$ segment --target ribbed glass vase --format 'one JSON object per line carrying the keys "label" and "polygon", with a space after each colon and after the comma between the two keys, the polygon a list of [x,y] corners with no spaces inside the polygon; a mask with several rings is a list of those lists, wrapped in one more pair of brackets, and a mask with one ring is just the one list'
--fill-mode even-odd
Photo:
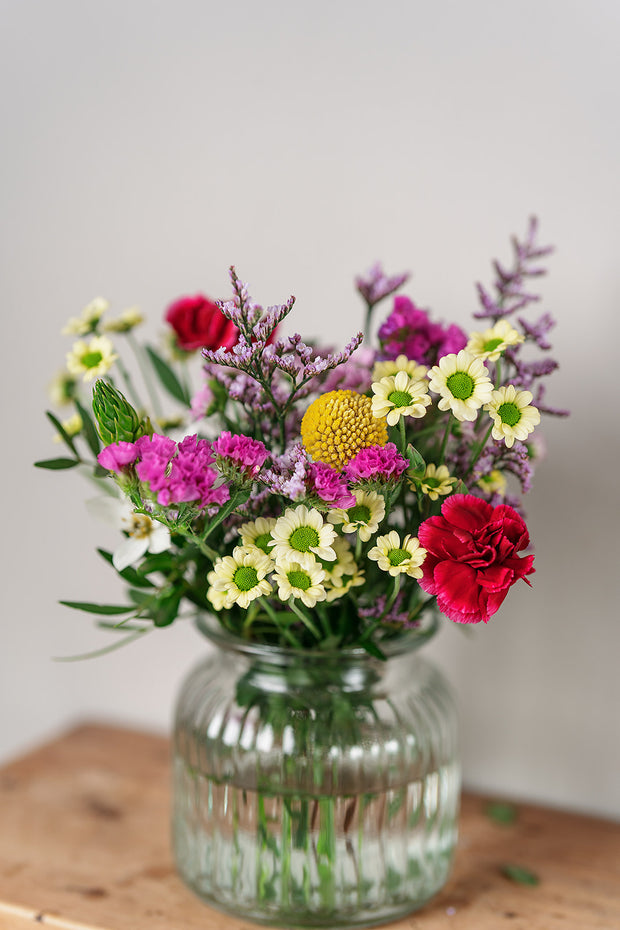
{"label": "ribbed glass vase", "polygon": [[422,906],[446,882],[456,841],[460,783],[454,700],[442,674],[415,651],[424,639],[413,632],[389,648],[387,661],[376,660],[361,649],[328,653],[305,653],[248,643],[216,631],[205,621],[200,624],[216,648],[186,679],[178,701],[174,741],[174,848],[178,870],[187,884],[208,904],[254,921],[287,927],[361,927],[392,920]]}

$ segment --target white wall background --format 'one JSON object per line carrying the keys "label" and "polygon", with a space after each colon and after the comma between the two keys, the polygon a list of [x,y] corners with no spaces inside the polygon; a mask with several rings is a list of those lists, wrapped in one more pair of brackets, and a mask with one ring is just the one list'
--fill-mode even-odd
{"label": "white wall background", "polygon": [[97,293],[108,297],[116,310],[138,303],[156,325],[169,299],[198,290],[225,297],[228,265],[234,262],[258,299],[271,304],[297,294],[296,329],[344,341],[357,327],[360,306],[351,286],[353,275],[380,257],[390,271],[413,270],[408,294],[469,329],[476,280],[489,280],[491,256],[509,257],[508,234],[523,231],[532,211],[541,217],[543,239],[557,243],[543,305],[559,319],[553,346],[564,364],[550,387],[550,401],[573,409],[571,421],[546,422],[548,452],[527,507],[538,567],[532,591],[521,585],[488,627],[467,637],[448,627],[430,649],[451,675],[460,695],[466,782],[477,788],[618,817],[620,813],[618,556],[618,414],[620,8],[615,0],[523,0],[518,5],[484,0],[439,3],[336,0],[309,3],[110,0],[104,4],[79,0],[4,0],[1,10],[2,242],[3,612],[0,657],[0,759],[22,751],[79,718],[105,718],[166,731],[178,682],[206,646],[192,629],[177,625],[105,659],[70,666],[51,659],[108,642],[87,617],[56,605],[59,598],[114,599],[109,576],[93,547],[115,541],[87,517],[82,501],[91,492],[74,475],[34,471],[31,461],[55,454],[44,415],[47,384],[69,348],[59,328]]}

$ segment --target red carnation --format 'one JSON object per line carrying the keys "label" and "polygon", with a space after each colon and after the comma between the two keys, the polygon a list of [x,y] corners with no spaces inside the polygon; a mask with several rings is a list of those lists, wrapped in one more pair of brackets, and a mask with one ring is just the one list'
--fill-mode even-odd
{"label": "red carnation", "polygon": [[430,517],[421,524],[418,535],[421,544],[427,551],[420,585],[427,593],[437,595],[438,608],[453,621],[463,623],[486,622],[498,610],[512,585],[521,578],[529,584],[525,576],[534,572],[532,555],[520,557],[517,553],[529,547],[529,535],[524,521],[512,507],[505,505],[494,507],[486,501],[471,495],[454,495],[443,503],[440,516]]}
{"label": "red carnation", "polygon": [[201,348],[215,350],[221,347],[229,349],[236,344],[238,337],[238,329],[221,311],[213,302],[200,294],[193,297],[183,297],[171,304],[166,313],[165,318],[175,331],[178,346],[185,351],[191,351]]}

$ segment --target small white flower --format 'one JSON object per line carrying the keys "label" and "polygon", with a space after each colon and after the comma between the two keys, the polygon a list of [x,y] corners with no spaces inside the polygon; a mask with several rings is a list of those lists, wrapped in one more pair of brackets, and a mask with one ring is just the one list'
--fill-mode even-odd
{"label": "small white flower", "polygon": [[108,308],[109,304],[105,299],[98,297],[89,303],[83,310],[80,317],[71,317],[61,332],[65,335],[85,335],[94,331],[100,318]]}
{"label": "small white flower", "polygon": [[428,381],[413,378],[404,370],[400,370],[394,375],[387,376],[372,384],[373,395],[372,400],[372,414],[377,418],[386,417],[388,425],[395,426],[403,415],[419,419],[425,415],[427,406],[431,404],[431,399],[428,393]]}
{"label": "small white flower", "polygon": [[376,492],[359,489],[355,489],[353,493],[356,499],[356,504],[348,509],[334,509],[329,512],[327,518],[330,523],[337,525],[342,524],[343,533],[352,533],[357,532],[362,541],[367,542],[377,530],[385,515],[385,498]]}
{"label": "small white flower", "polygon": [[239,532],[242,546],[246,548],[257,548],[273,560],[273,552],[271,546],[273,540],[272,531],[276,523],[276,518],[271,518],[259,517],[255,520],[244,524],[240,527]]}
{"label": "small white flower", "polygon": [[475,357],[465,350],[461,350],[458,354],[446,354],[429,372],[430,381],[429,386],[430,390],[441,395],[438,406],[441,411],[450,410],[459,421],[475,421],[480,407],[491,400],[493,387],[483,360]]}
{"label": "small white flower", "polygon": [[484,409],[488,411],[494,422],[492,433],[493,438],[499,441],[503,440],[508,448],[511,448],[515,440],[524,441],[540,422],[540,414],[537,408],[530,403],[533,398],[532,392],[517,389],[514,385],[508,385],[500,388],[492,393],[491,402],[486,404]]}
{"label": "small white flower", "polygon": [[326,591],[323,583],[325,579],[325,572],[317,562],[308,568],[297,561],[290,561],[286,559],[281,559],[276,566],[276,572],[273,579],[278,586],[278,594],[281,600],[285,601],[292,597],[301,600],[306,607],[313,608],[317,602],[326,600]]}
{"label": "small white flower", "polygon": [[129,534],[127,538],[118,546],[113,555],[113,566],[120,572],[139,560],[148,552],[152,554],[160,553],[170,548],[171,540],[168,528],[146,514],[135,513],[131,503],[126,499],[120,499],[113,497],[98,497],[86,501],[87,508],[93,515],[117,529]]}
{"label": "small white flower", "polygon": [[[255,599],[263,595],[270,595],[273,586],[265,579],[266,574],[274,568],[271,559],[258,549],[246,549],[242,547],[236,547],[231,556],[226,556],[217,560],[211,573],[209,573],[208,580],[212,580],[213,589],[226,595],[222,605],[227,609],[236,604],[245,609]],[[211,597],[211,602],[215,605],[218,599]]]}
{"label": "small white flower", "polygon": [[420,546],[418,538],[406,535],[401,546],[399,534],[395,531],[391,531],[387,534],[377,538],[376,545],[368,553],[368,558],[377,562],[380,569],[387,572],[392,576],[403,574],[416,578],[421,578],[423,573],[421,566],[428,552]]}
{"label": "small white flower", "polygon": [[507,320],[501,318],[493,327],[481,332],[472,332],[465,348],[471,355],[490,361],[497,361],[502,353],[510,346],[523,343],[525,337],[514,329]]}
{"label": "small white flower", "polygon": [[118,356],[114,351],[114,347],[108,336],[93,336],[88,343],[81,339],[75,342],[71,351],[66,355],[67,367],[70,374],[77,377],[83,375],[83,381],[90,381],[107,373]]}
{"label": "small white flower", "polygon": [[400,371],[405,371],[413,380],[421,380],[427,375],[427,367],[407,358],[403,353],[394,360],[388,360],[375,362],[372,371],[372,381],[377,382],[388,376],[396,375]]}
{"label": "small white flower", "polygon": [[321,513],[315,509],[310,510],[304,505],[299,505],[295,509],[289,508],[285,511],[284,515],[277,519],[272,531],[272,545],[273,557],[277,564],[281,560],[296,561],[310,571],[318,558],[331,562],[337,560],[333,544],[336,534],[331,525],[324,523]]}

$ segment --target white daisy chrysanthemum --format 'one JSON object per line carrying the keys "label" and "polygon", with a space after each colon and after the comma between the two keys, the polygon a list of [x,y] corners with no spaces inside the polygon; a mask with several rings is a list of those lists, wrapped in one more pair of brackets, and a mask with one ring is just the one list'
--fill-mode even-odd
{"label": "white daisy chrysanthemum", "polygon": [[494,422],[492,433],[493,438],[499,441],[503,440],[508,448],[513,446],[515,439],[523,442],[540,422],[540,414],[537,408],[531,405],[533,395],[528,391],[518,389],[513,385],[508,385],[493,391],[490,402],[486,404],[484,409],[488,411]]}
{"label": "white daisy chrysanthemum", "polygon": [[432,403],[428,391],[428,382],[424,379],[414,379],[406,371],[402,370],[393,375],[389,375],[372,384],[372,414],[377,418],[385,417],[389,426],[395,426],[402,416],[410,416],[419,419],[425,415],[427,406]]}
{"label": "white daisy chrysanthemum", "polygon": [[450,410],[459,421],[475,421],[479,408],[491,400],[493,387],[483,360],[475,357],[465,350],[461,350],[458,354],[449,354],[442,357],[429,373],[430,382],[429,386],[430,390],[441,395],[438,406],[441,411]]}
{"label": "white daisy chrysanthemum", "polygon": [[244,524],[240,527],[239,532],[242,544],[246,548],[257,548],[263,552],[271,559],[273,559],[273,551],[271,545],[273,539],[272,532],[276,522],[276,518],[269,518],[259,517],[255,520]]}
{"label": "white daisy chrysanthemum", "polygon": [[346,509],[339,508],[329,511],[327,518],[330,524],[341,525],[344,533],[358,533],[360,539],[366,543],[376,531],[385,515],[385,498],[376,492],[359,489],[354,489],[353,493],[357,502],[353,507]]}
{"label": "white daisy chrysanthemum", "polygon": [[140,310],[136,307],[131,307],[121,312],[118,318],[110,320],[103,324],[102,329],[109,332],[127,333],[132,331],[135,327],[144,321],[144,317]]}
{"label": "white daisy chrysanthemum", "polygon": [[128,535],[113,553],[113,566],[120,572],[139,560],[148,552],[152,554],[160,553],[170,548],[171,542],[170,532],[166,526],[146,514],[135,513],[132,504],[125,498],[120,499],[115,497],[107,496],[86,500],[87,508],[93,515],[117,529],[126,532]]}
{"label": "white daisy chrysanthemum", "polygon": [[384,378],[392,375],[396,375],[399,371],[405,371],[409,376],[415,380],[419,380],[425,377],[428,371],[427,367],[407,358],[403,353],[394,360],[376,361],[372,370],[372,381],[377,382]]}
{"label": "white daisy chrysanthemum", "polygon": [[214,582],[216,579],[216,574],[213,570],[207,573],[207,581],[209,582],[210,586],[207,591],[206,596],[211,605],[217,612],[224,608],[227,596],[225,592],[216,590],[213,586]]}
{"label": "white daisy chrysanthemum", "polygon": [[107,336],[93,336],[89,341],[79,340],[74,344],[71,351],[67,355],[67,368],[70,374],[77,376],[83,375],[83,381],[90,381],[107,373],[118,356],[114,351],[114,346]]}
{"label": "white daisy chrysanthemum", "polygon": [[350,544],[343,536],[336,536],[332,544],[336,555],[336,560],[332,562],[323,561],[319,561],[326,574],[326,582],[335,584],[339,584],[343,575],[353,574],[357,568],[352,549]]}
{"label": "white daisy chrysanthemum", "polygon": [[326,590],[326,601],[330,602],[344,596],[352,587],[356,587],[365,583],[365,574],[363,570],[356,569],[352,574],[345,574],[341,576],[335,581],[332,579],[328,579],[325,584]]}
{"label": "white daisy chrysanthemum", "polygon": [[517,345],[524,341],[524,336],[514,329],[506,319],[500,319],[493,327],[481,332],[472,332],[465,348],[471,355],[489,361],[497,361],[502,353],[510,346]]}
{"label": "white daisy chrysanthemum", "polygon": [[437,500],[439,496],[442,496],[450,494],[457,479],[449,475],[448,468],[444,465],[437,466],[431,463],[426,466],[424,475],[418,478],[408,475],[409,484],[414,490],[418,488],[433,501]]}
{"label": "white daisy chrysanthemum", "polygon": [[395,531],[391,531],[387,534],[377,538],[376,545],[368,553],[368,558],[377,562],[380,569],[387,572],[394,577],[400,574],[406,574],[411,577],[418,578],[422,577],[422,571],[421,566],[426,556],[426,550],[420,546],[418,538],[410,535],[406,535],[401,545],[399,534]]}
{"label": "white daisy chrysanthemum", "polygon": [[236,547],[231,556],[226,556],[217,560],[213,569],[213,575],[212,586],[215,591],[226,595],[222,606],[227,609],[236,604],[243,608],[247,608],[252,601],[258,597],[272,593],[272,585],[264,578],[273,567],[272,561],[262,552],[258,548],[246,549],[242,547]]}
{"label": "white daisy chrysanthemum", "polygon": [[66,406],[73,401],[75,394],[75,378],[66,371],[63,370],[56,375],[50,384],[48,390],[51,401],[56,406]]}
{"label": "white daisy chrysanthemum", "polygon": [[94,331],[102,315],[108,308],[109,304],[105,299],[98,297],[89,303],[83,310],[80,316],[70,318],[65,326],[62,330],[62,335],[86,335]]}
{"label": "white daisy chrysanthemum", "polygon": [[326,599],[326,590],[323,583],[325,579],[325,570],[316,562],[310,566],[306,566],[295,560],[282,559],[278,561],[273,579],[278,587],[278,594],[281,600],[285,601],[292,597],[296,599],[300,599],[305,606],[311,608],[318,602]]}
{"label": "white daisy chrysanthemum", "polygon": [[309,509],[304,505],[300,505],[295,508],[288,508],[283,515],[277,519],[271,531],[273,559],[278,563],[282,560],[296,561],[305,568],[310,569],[316,564],[316,557],[330,562],[337,560],[333,544],[336,534],[331,525],[324,522],[321,513],[315,509]]}
{"label": "white daisy chrysanthemum", "polygon": [[494,469],[486,475],[481,476],[477,483],[481,489],[488,493],[495,493],[501,495],[505,495],[507,483],[505,477],[500,470]]}

